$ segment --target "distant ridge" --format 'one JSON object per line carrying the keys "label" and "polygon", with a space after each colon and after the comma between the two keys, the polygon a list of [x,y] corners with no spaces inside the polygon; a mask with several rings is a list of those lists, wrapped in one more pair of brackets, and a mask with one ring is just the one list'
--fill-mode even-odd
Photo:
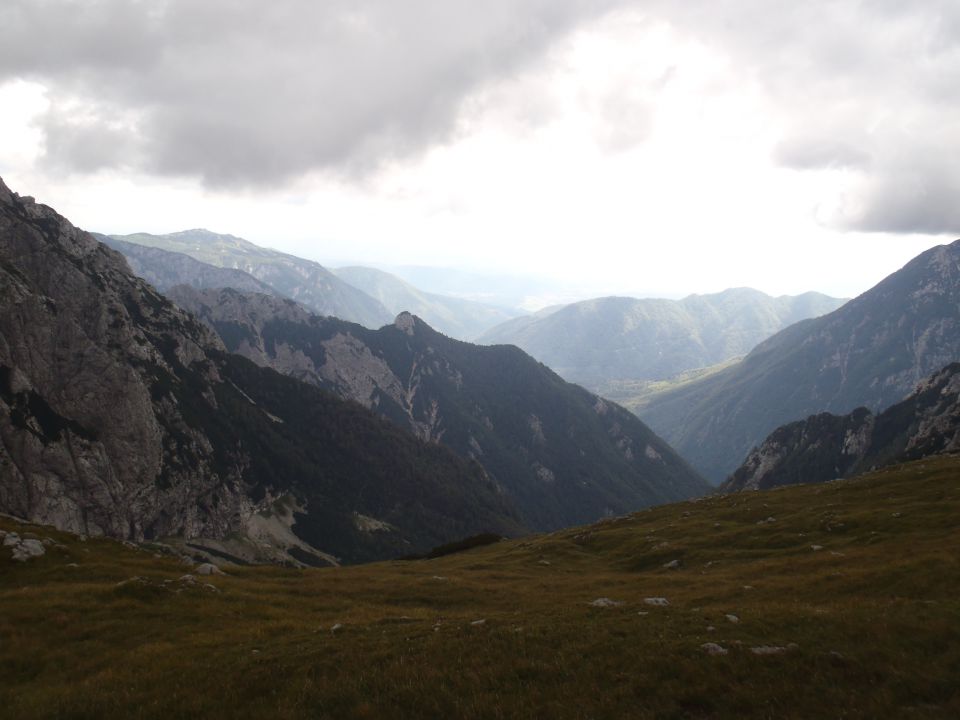
{"label": "distant ridge", "polygon": [[926,251],[871,289],[826,316],[796,323],[761,343],[740,362],[724,370],[653,397],[636,412],[669,441],[709,479],[720,482],[740,465],[749,451],[780,425],[823,412],[845,414],[862,405],[875,413],[903,399],[922,380],[960,357],[960,241]]}
{"label": "distant ridge", "polygon": [[268,284],[258,280],[248,273],[238,269],[220,267],[199,261],[186,254],[128,242],[112,237],[94,233],[94,237],[123,254],[134,273],[148,282],[162,292],[176,285],[187,285],[197,288],[231,287],[241,290],[271,294],[280,294]]}
{"label": "distant ridge", "polygon": [[199,261],[223,268],[231,268],[241,270],[272,288],[274,292],[296,300],[319,314],[330,315],[375,328],[391,322],[393,315],[380,302],[346,282],[318,263],[274,250],[261,247],[235,236],[218,234],[201,228],[162,235],[143,233],[110,236],[117,240],[184,254]]}
{"label": "distant ridge", "polygon": [[549,366],[569,381],[579,383],[602,394],[617,392],[624,383],[666,379],[685,371],[713,365],[744,354],[770,335],[799,320],[826,313],[839,307],[844,301],[816,293],[774,298],[749,288],[736,288],[710,295],[692,295],[681,300],[605,297],[575,303],[531,317],[509,321],[483,334],[477,341],[486,344],[515,344]]}
{"label": "distant ridge", "polygon": [[333,269],[334,273],[340,278],[375,298],[394,314],[405,311],[413,313],[444,334],[462,340],[473,340],[485,331],[498,324],[523,313],[518,310],[422,291],[394,275],[374,268],[354,266]]}

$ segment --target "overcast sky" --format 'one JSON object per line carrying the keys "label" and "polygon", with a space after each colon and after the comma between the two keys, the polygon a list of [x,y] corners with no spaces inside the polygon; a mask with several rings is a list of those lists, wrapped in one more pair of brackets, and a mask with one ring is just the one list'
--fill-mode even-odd
{"label": "overcast sky", "polygon": [[628,293],[673,296],[747,285],[775,294],[817,290],[841,296],[860,293],[927,247],[960,237],[960,4],[954,0],[777,2],[773,0],[486,0],[269,0],[4,0],[0,7],[0,173],[11,188],[46,202],[86,229],[115,233],[206,227],[335,265],[346,262],[450,266],[546,276],[585,294]]}

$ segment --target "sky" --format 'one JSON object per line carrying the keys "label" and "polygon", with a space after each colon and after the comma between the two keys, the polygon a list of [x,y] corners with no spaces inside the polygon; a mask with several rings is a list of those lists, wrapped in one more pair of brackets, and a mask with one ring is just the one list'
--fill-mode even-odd
{"label": "sky", "polygon": [[442,0],[5,0],[0,7],[0,175],[12,189],[50,205],[84,229],[109,233],[166,232],[203,227],[330,264],[447,267],[538,278],[526,306],[608,294],[675,297],[746,285],[777,295],[816,290],[838,296],[858,295],[928,247],[960,238],[960,4],[953,0],[808,0],[684,0]]}

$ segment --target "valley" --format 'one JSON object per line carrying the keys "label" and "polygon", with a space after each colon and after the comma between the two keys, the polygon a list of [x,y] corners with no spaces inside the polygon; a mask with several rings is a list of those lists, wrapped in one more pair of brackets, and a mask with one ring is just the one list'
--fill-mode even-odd
{"label": "valley", "polygon": [[520,2],[3,0],[0,28],[0,720],[622,720],[957,720],[960,716],[960,71],[960,3],[559,0]]}

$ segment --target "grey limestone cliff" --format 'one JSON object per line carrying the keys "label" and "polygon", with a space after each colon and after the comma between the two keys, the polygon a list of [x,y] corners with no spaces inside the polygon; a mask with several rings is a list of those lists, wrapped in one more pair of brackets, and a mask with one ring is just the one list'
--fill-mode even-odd
{"label": "grey limestone cliff", "polygon": [[0,505],[5,511],[76,532],[99,533],[135,539],[163,535],[223,535],[252,507],[241,488],[239,472],[212,473],[205,448],[209,440],[189,425],[172,399],[155,397],[157,376],[176,376],[179,367],[191,369],[211,405],[216,403],[209,386],[218,380],[216,368],[206,359],[205,348],[223,348],[216,336],[184,312],[169,304],[150,286],[131,277],[123,257],[76,228],[47,207],[17,196],[0,184],[0,471]]}

